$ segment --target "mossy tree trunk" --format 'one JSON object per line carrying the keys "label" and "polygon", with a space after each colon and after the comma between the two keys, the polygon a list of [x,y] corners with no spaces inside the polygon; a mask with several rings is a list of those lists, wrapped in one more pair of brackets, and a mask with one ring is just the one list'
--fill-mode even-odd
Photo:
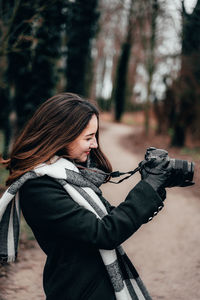
{"label": "mossy tree trunk", "polygon": [[91,57],[92,42],[97,32],[99,15],[98,8],[98,0],[77,0],[73,2],[70,2],[68,7],[67,22],[66,30],[67,46],[67,60],[66,69],[67,91],[77,93],[83,96],[88,96],[89,94],[90,84],[88,83],[91,79],[92,66]]}

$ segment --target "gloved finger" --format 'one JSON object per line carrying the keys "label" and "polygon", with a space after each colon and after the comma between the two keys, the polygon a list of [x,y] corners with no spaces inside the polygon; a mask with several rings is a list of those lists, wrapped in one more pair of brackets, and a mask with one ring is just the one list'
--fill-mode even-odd
{"label": "gloved finger", "polygon": [[186,187],[191,186],[195,184],[196,183],[191,181],[187,181],[180,184],[176,183],[171,183],[171,185],[166,186],[170,188],[177,186],[175,187]]}
{"label": "gloved finger", "polygon": [[168,160],[164,160],[160,162],[159,163],[155,168],[156,170],[165,171],[169,171],[173,168],[170,166],[170,161]]}
{"label": "gloved finger", "polygon": [[185,181],[187,182],[183,182],[180,186],[180,187],[184,187],[191,186],[195,184],[195,182],[191,181]]}
{"label": "gloved finger", "polygon": [[141,179],[143,180],[145,178],[149,175],[144,169],[142,170],[140,170]]}
{"label": "gloved finger", "polygon": [[[150,163],[150,161],[148,161],[144,159],[144,160],[139,163],[138,166],[141,168],[140,171],[142,170],[144,166]],[[155,159],[154,158],[154,160],[155,160]],[[152,161],[153,161],[153,160],[152,159]]]}
{"label": "gloved finger", "polygon": [[161,189],[157,189],[159,190],[157,191],[159,195],[163,201],[166,199],[166,190],[163,188],[159,188]]}
{"label": "gloved finger", "polygon": [[173,168],[170,165],[170,164],[169,160],[157,160],[157,159],[151,164],[147,164],[143,167],[148,171],[146,172],[158,173],[163,172],[167,170],[169,171]]}
{"label": "gloved finger", "polygon": [[141,178],[144,179],[148,174],[145,170],[145,168],[144,167],[147,162],[148,161],[144,160],[142,161],[137,165],[140,167],[139,172],[141,174]]}

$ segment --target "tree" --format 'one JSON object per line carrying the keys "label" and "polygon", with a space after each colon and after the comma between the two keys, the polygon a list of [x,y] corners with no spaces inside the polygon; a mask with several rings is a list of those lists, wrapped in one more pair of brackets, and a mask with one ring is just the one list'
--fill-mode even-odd
{"label": "tree", "polygon": [[157,52],[156,54],[157,46],[158,33],[157,26],[157,19],[161,12],[160,5],[158,0],[153,0],[151,1],[145,0],[139,2],[140,11],[143,11],[139,15],[138,19],[139,27],[138,25],[139,30],[140,40],[141,45],[143,54],[143,58],[141,61],[146,74],[144,82],[146,93],[144,104],[144,127],[146,135],[148,135],[149,129],[149,113],[151,105],[151,99],[154,95],[152,89],[153,77],[156,71],[157,63]]}
{"label": "tree", "polygon": [[66,29],[67,43],[67,63],[66,70],[67,90],[73,92],[80,94],[84,96],[88,96],[89,92],[88,82],[88,78],[90,78],[91,71],[91,54],[92,42],[94,38],[97,31],[98,25],[99,13],[97,9],[98,7],[98,0],[87,0],[83,1],[79,0],[73,1],[75,2],[70,2],[68,6],[67,23]]}
{"label": "tree", "polygon": [[6,17],[7,27],[7,31],[3,37],[2,54],[7,60],[5,75],[7,83],[4,90],[7,90],[6,109],[5,108],[6,114],[4,121],[5,139],[5,148],[4,155],[8,151],[9,145],[16,132],[16,117],[18,121],[24,116],[23,103],[23,99],[26,99],[30,87],[31,49],[31,33],[32,29],[30,20],[32,19],[34,12],[34,6],[27,5],[25,0],[17,1],[8,1],[6,8],[10,10]]}
{"label": "tree", "polygon": [[[157,19],[160,12],[158,1],[156,0],[150,1],[144,0],[142,1],[130,1],[130,8],[128,16],[126,35],[125,41],[122,44],[121,55],[119,59],[116,74],[116,79],[114,84],[113,97],[115,101],[115,119],[119,121],[125,108],[125,103],[130,98],[134,98],[133,91],[134,86],[138,79],[137,76],[137,68],[138,64],[143,65],[148,79],[143,83],[146,85],[146,100],[144,105],[145,119],[145,128],[146,134],[148,134],[149,124],[149,117],[150,99],[152,95],[152,88],[153,76],[156,70],[157,29]],[[130,73],[130,66],[132,71]]]}
{"label": "tree", "polygon": [[200,137],[199,131],[200,121],[199,123],[200,113],[200,87],[199,89],[200,81],[200,12],[200,0],[198,0],[194,9],[191,14],[186,13],[184,5],[184,1],[182,1],[182,42],[181,65],[180,73],[176,83],[174,91],[175,97],[174,108],[175,114],[173,128],[172,127],[173,133],[171,143],[174,146],[184,146],[186,137],[188,130],[195,137]]}
{"label": "tree", "polygon": [[35,45],[32,52],[31,84],[27,99],[27,104],[29,107],[31,113],[33,113],[37,106],[42,102],[52,96],[56,87],[59,77],[59,72],[57,64],[62,54],[62,38],[61,40],[62,25],[64,24],[66,16],[65,17],[64,9],[67,5],[67,1],[61,0],[51,1],[48,5],[46,0],[38,0],[38,8],[40,13],[35,23],[34,33],[34,37]]}
{"label": "tree", "polygon": [[113,94],[112,98],[114,99],[115,109],[115,120],[119,122],[124,111],[127,87],[127,78],[129,63],[133,41],[133,12],[134,0],[131,0],[128,15],[127,33],[124,42],[122,43],[121,52],[117,66],[116,74],[116,78],[114,84],[113,90]]}
{"label": "tree", "polygon": [[94,70],[92,92],[93,99],[96,96],[99,101],[99,105],[103,108],[109,109],[111,102],[111,94],[116,71],[116,68],[120,52],[120,48],[126,32],[126,30],[123,18],[124,12],[124,6],[122,1],[114,0],[108,2],[107,0],[102,0],[99,4],[100,15],[99,24],[99,29],[97,37],[94,42],[92,52],[94,53],[93,57],[95,57],[94,64]]}
{"label": "tree", "polygon": [[155,54],[157,38],[157,20],[158,16],[159,8],[158,0],[155,0],[151,2],[150,13],[150,22],[149,26],[150,30],[150,36],[148,41],[148,45],[146,51],[146,60],[144,64],[145,66],[148,78],[147,79],[147,94],[145,103],[144,107],[145,117],[145,131],[146,135],[148,135],[149,129],[149,118],[150,98],[152,94],[151,86],[152,88],[153,76],[154,74],[156,69]]}
{"label": "tree", "polygon": [[[1,114],[3,121],[3,127],[5,135],[5,157],[16,131],[21,129],[30,116],[41,102],[51,96],[55,88],[58,76],[57,67],[57,61],[60,56],[61,48],[61,32],[64,21],[64,8],[68,0],[52,0],[50,1],[38,0],[33,3],[30,3],[24,0],[10,0],[5,3],[3,19],[4,24],[0,54],[4,63],[4,71],[1,78],[2,85],[1,94],[4,95],[5,105],[4,114]],[[2,78],[6,77],[5,86]]]}

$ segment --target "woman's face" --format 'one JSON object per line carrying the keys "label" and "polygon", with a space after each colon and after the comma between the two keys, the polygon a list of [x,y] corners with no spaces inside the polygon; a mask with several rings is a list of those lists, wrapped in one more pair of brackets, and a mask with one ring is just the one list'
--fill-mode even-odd
{"label": "woman's face", "polygon": [[91,149],[99,147],[98,146],[96,139],[96,134],[98,127],[98,121],[96,115],[94,114],[89,122],[87,126],[77,138],[69,144],[68,149],[68,153],[71,159],[72,159],[78,162],[84,162],[88,159],[87,158],[90,153]]}

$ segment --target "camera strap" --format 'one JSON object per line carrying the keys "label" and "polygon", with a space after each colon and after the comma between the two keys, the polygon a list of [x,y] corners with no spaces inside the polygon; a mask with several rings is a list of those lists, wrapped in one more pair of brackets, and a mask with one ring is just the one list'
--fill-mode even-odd
{"label": "camera strap", "polygon": [[107,181],[114,184],[118,184],[129,178],[141,169],[141,168],[139,165],[137,168],[131,171],[126,172],[122,172],[116,171],[112,172],[109,174],[111,178],[114,178],[122,176],[128,174],[127,176],[123,178],[116,182],[111,180]]}
{"label": "camera strap", "polygon": [[114,182],[116,181],[109,180],[108,182],[115,184],[118,184],[129,178],[137,172],[144,168],[145,168],[145,166],[149,164],[149,161],[146,161],[144,160],[139,163],[138,167],[133,170],[126,172],[115,171],[107,174],[112,178],[114,178],[122,176],[128,174],[127,176],[123,178],[118,181]]}
{"label": "camera strap", "polygon": [[117,181],[113,181],[109,179],[109,180],[105,182],[108,182],[115,184],[118,184],[129,178],[141,169],[142,166],[141,165],[136,168],[133,170],[126,172],[114,171],[110,173],[108,173],[98,170],[87,168],[83,166],[79,165],[76,164],[77,167],[81,169],[85,169],[90,171],[93,172],[100,174],[105,175],[111,178],[115,178],[128,174],[127,176]]}

